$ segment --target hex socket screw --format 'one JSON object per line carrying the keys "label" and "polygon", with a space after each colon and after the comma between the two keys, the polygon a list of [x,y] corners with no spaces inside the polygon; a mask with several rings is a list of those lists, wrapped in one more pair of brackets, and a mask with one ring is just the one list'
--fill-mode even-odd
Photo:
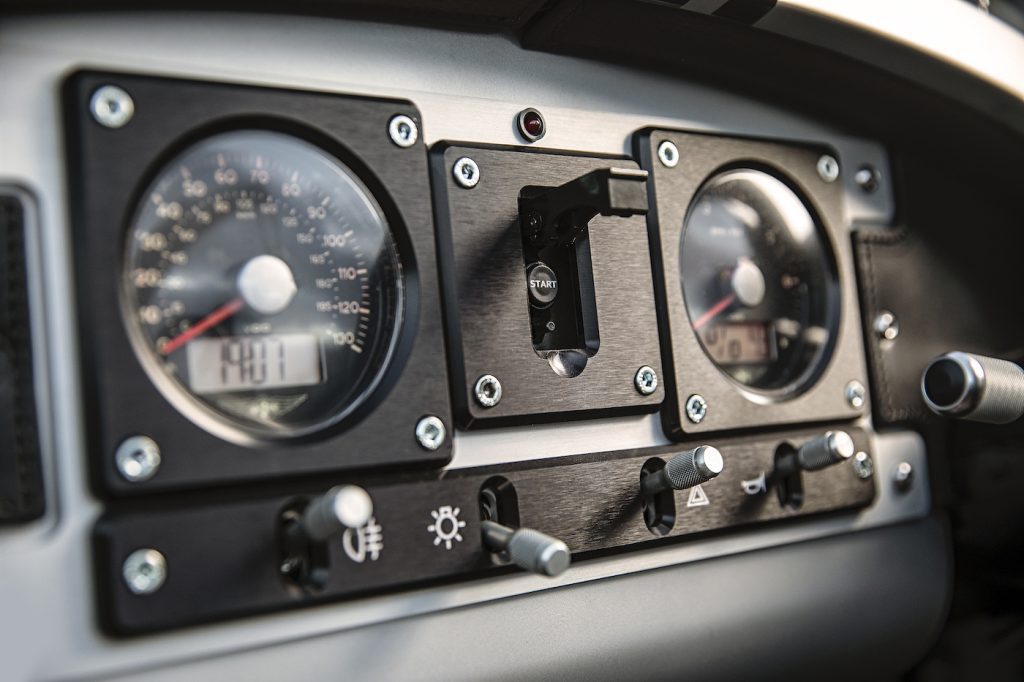
{"label": "hex socket screw", "polygon": [[147,595],[158,591],[166,581],[167,573],[167,565],[166,560],[162,553],[152,548],[143,548],[132,552],[125,560],[122,565],[122,576],[127,588],[135,595]]}
{"label": "hex socket screw", "polygon": [[500,382],[494,375],[486,374],[479,377],[475,383],[474,388],[474,396],[479,405],[486,408],[491,408],[496,406],[500,401],[502,397],[502,387]]}
{"label": "hex socket screw", "polygon": [[862,408],[865,404],[866,400],[866,390],[863,384],[856,380],[852,380],[845,385],[844,394],[847,402],[851,408],[858,409]]}
{"label": "hex socket screw", "polygon": [[135,109],[134,101],[128,93],[120,87],[112,85],[105,85],[97,89],[92,95],[89,105],[91,115],[96,122],[105,127],[113,129],[121,128],[129,122],[133,117]]}
{"label": "hex socket screw", "polygon": [[685,412],[687,417],[692,423],[697,424],[701,423],[706,417],[708,410],[708,403],[700,394],[692,394],[687,400],[685,404]]}
{"label": "hex socket screw", "polygon": [[660,143],[657,149],[657,155],[662,165],[668,168],[673,168],[679,163],[679,151],[676,145],[668,139]]}
{"label": "hex socket screw", "polygon": [[480,170],[477,164],[472,158],[466,157],[461,157],[454,163],[452,171],[455,181],[462,187],[468,189],[474,188],[480,182]]}
{"label": "hex socket screw", "polygon": [[147,436],[137,435],[125,439],[118,447],[115,453],[115,463],[118,471],[125,480],[135,483],[147,481],[153,477],[159,469],[161,462],[161,450],[155,441]]}
{"label": "hex socket screw", "polygon": [[402,114],[392,116],[389,122],[388,127],[389,136],[393,143],[398,146],[404,148],[412,147],[418,141],[418,127],[411,117]]}
{"label": "hex socket screw", "polygon": [[816,165],[817,171],[821,179],[827,183],[833,183],[839,178],[840,172],[840,167],[838,161],[831,155],[825,154],[820,157]]}
{"label": "hex socket screw", "polygon": [[636,389],[640,394],[645,396],[652,395],[656,390],[658,386],[658,376],[653,368],[645,365],[640,367],[637,371],[634,377],[634,385]]}
{"label": "hex socket screw", "polygon": [[441,447],[446,438],[446,429],[442,420],[437,417],[432,415],[428,415],[419,420],[416,426],[415,433],[417,440],[421,447],[430,451],[434,451]]}

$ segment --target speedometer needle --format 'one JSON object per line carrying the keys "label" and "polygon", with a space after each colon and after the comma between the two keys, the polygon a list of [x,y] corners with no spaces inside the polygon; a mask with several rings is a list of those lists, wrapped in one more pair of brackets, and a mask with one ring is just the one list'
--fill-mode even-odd
{"label": "speedometer needle", "polygon": [[731,293],[716,303],[710,308],[693,323],[694,330],[699,330],[708,323],[732,305],[736,299],[736,293]]}
{"label": "speedometer needle", "polygon": [[244,305],[243,299],[238,297],[222,305],[185,331],[167,342],[161,349],[161,354],[166,356],[187,343],[238,312]]}

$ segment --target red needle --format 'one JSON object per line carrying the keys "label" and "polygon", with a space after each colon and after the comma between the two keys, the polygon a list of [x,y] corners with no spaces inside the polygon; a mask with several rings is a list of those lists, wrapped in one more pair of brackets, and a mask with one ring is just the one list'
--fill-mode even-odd
{"label": "red needle", "polygon": [[166,356],[187,343],[238,312],[244,305],[243,299],[239,297],[232,300],[219,307],[194,325],[166,343],[161,350],[161,354]]}
{"label": "red needle", "polygon": [[734,303],[736,299],[735,293],[732,293],[727,296],[716,303],[702,315],[693,323],[693,329],[699,330]]}

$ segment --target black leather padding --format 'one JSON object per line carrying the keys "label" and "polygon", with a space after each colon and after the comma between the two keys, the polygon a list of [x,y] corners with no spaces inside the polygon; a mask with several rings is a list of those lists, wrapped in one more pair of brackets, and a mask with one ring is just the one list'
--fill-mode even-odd
{"label": "black leather padding", "polygon": [[25,209],[18,195],[4,193],[0,187],[0,522],[23,522],[42,516],[44,503],[34,387],[25,246]]}
{"label": "black leather padding", "polygon": [[[920,381],[924,369],[934,356],[954,350],[978,353],[1017,362],[1024,360],[1024,296],[1020,295],[1024,274],[1024,219],[991,188],[922,164],[905,164],[899,195],[902,215],[900,228],[860,228],[854,235],[876,426],[934,420],[920,394]],[[893,340],[885,340],[872,329],[873,322],[882,311],[890,311],[899,322],[899,335]]]}

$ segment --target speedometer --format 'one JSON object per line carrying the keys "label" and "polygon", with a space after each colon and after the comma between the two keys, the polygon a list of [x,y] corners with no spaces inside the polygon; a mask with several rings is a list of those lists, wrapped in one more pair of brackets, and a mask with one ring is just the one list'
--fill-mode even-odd
{"label": "speedometer", "polygon": [[771,174],[756,169],[735,169],[715,175],[701,188],[688,213],[679,252],[684,298],[693,329],[710,360],[735,381],[758,392],[784,397],[809,386],[822,368],[834,346],[838,328],[839,288],[834,259],[826,237],[805,202],[786,184]]}
{"label": "speedometer", "polygon": [[178,409],[215,434],[248,438],[299,436],[328,428],[352,413],[376,388],[392,354],[403,306],[402,270],[393,237],[380,205],[352,169],[334,156],[297,137],[269,131],[249,130],[212,135],[189,147],[165,165],[142,195],[127,235],[122,300],[130,337],[151,379]]}

